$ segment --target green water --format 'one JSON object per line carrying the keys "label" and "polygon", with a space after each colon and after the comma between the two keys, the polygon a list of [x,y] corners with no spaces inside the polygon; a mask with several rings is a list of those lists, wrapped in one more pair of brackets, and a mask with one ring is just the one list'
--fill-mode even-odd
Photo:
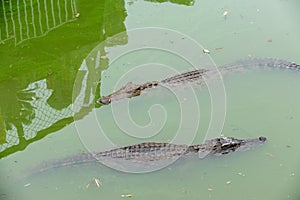
{"label": "green water", "polygon": [[[300,51],[299,1],[207,1],[88,1],[25,1],[28,18],[24,18],[24,1],[1,1],[0,12],[1,43],[0,48],[0,90],[2,95],[0,101],[0,199],[123,199],[122,195],[131,194],[133,199],[299,199],[300,173],[298,121],[300,115],[298,86],[300,82],[299,72],[266,68],[252,68],[224,74],[224,92],[215,81],[208,86],[177,87],[173,90],[158,88],[139,97],[118,102],[110,106],[102,106],[93,103],[102,95],[107,95],[128,81],[139,83],[151,80],[159,80],[181,71],[193,69],[194,64],[201,66],[221,65],[251,56],[278,58],[300,63]],[[148,141],[187,143],[201,143],[205,137],[219,136],[219,134],[240,138],[264,136],[269,139],[266,144],[246,152],[239,152],[223,157],[208,156],[204,159],[183,159],[162,169],[147,173],[124,173],[99,164],[89,164],[51,169],[45,172],[31,174],[30,169],[41,162],[89,150],[106,150],[114,145],[119,146]],[[210,57],[192,45],[194,41],[211,51]],[[153,34],[150,29],[140,29],[147,27],[160,27],[158,35]],[[94,182],[86,187],[96,177],[103,183],[99,189]],[[135,34],[140,30],[145,30],[143,37]],[[48,27],[44,12],[48,13]],[[225,121],[221,120],[225,111]],[[223,17],[225,10],[229,15]],[[73,16],[80,12],[79,18]],[[118,37],[112,37],[122,32]],[[158,48],[145,48],[150,46]]]}

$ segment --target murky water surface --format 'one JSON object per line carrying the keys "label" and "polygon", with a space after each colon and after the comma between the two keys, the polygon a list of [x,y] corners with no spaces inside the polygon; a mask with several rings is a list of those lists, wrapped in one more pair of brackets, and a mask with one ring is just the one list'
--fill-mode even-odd
{"label": "murky water surface", "polygon": [[[230,71],[201,85],[188,85],[172,87],[158,87],[150,90],[138,97],[127,99],[105,106],[95,103],[100,96],[107,95],[128,82],[141,83],[152,80],[161,80],[176,73],[202,67],[211,68],[251,57],[283,59],[300,63],[300,47],[299,2],[295,0],[236,2],[174,0],[170,1],[119,1],[27,0],[21,1],[1,0],[0,13],[0,94],[0,200],[19,199],[124,199],[128,198],[145,199],[299,199],[300,174],[299,145],[300,115],[299,100],[300,72],[269,67],[261,68],[255,63],[248,67]],[[237,152],[230,155],[184,158],[157,170],[148,166],[148,173],[125,173],[97,163],[53,168],[39,173],[36,167],[39,163],[86,151],[102,151],[115,147],[150,141],[191,144],[202,143],[205,138],[217,137],[221,135],[239,138],[252,138],[263,136],[269,138],[266,144],[245,152]],[[210,51],[209,55],[202,53],[203,48]],[[98,186],[94,179],[101,181]]]}

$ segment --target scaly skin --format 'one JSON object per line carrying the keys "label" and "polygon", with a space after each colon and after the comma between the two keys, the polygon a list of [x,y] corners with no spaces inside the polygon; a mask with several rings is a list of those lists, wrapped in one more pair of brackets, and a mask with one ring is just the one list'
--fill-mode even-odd
{"label": "scaly skin", "polygon": [[112,160],[127,161],[137,162],[146,164],[150,162],[175,158],[178,158],[187,154],[200,153],[205,153],[209,155],[223,155],[233,153],[231,152],[244,151],[255,147],[265,143],[267,139],[265,137],[261,137],[249,139],[238,139],[230,137],[222,137],[218,138],[212,139],[200,144],[194,145],[174,144],[166,143],[148,142],[122,147],[107,151],[92,154],[90,153],[82,153],[75,155],[50,161],[45,162],[41,164],[33,169],[34,172],[39,172],[44,171],[51,168],[67,166],[91,162]]}
{"label": "scaly skin", "polygon": [[145,89],[154,87],[158,85],[158,82],[156,81],[152,81],[154,82],[148,82],[144,84],[134,84],[131,82],[128,83],[117,91],[107,96],[103,97],[98,100],[98,104],[99,103],[106,105],[111,103],[111,102],[120,100],[125,98],[129,98],[133,97],[138,96],[141,94],[142,90],[146,90]]}
{"label": "scaly skin", "polygon": [[[112,102],[121,100],[126,98],[130,98],[141,95],[143,90],[155,87],[159,85],[176,85],[183,84],[189,82],[199,82],[204,81],[204,77],[210,73],[216,72],[216,68],[209,68],[205,69],[198,69],[182,73],[165,79],[160,81],[155,81],[149,82],[142,84],[134,84],[130,82],[128,83],[117,91],[107,96],[101,97],[97,102],[106,105],[110,104]],[[242,60],[232,63],[228,65],[225,65],[219,68],[222,71],[226,71],[244,67],[261,66],[259,67],[265,66],[269,67],[296,70],[300,70],[300,65],[293,62],[283,60],[268,58],[252,58],[250,59]]]}

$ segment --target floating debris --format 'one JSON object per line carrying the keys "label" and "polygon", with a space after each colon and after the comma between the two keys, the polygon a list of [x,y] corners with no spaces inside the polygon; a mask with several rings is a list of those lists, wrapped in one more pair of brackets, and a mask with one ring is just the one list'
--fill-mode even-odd
{"label": "floating debris", "polygon": [[31,99],[34,101],[36,101],[36,98],[32,96]]}
{"label": "floating debris", "polygon": [[32,184],[30,183],[28,183],[24,185],[24,187],[28,187]]}
{"label": "floating debris", "polygon": [[271,43],[272,41],[272,39],[268,39],[267,42]]}
{"label": "floating debris", "polygon": [[130,194],[122,194],[121,197],[124,198],[130,198],[134,195]]}
{"label": "floating debris", "polygon": [[98,188],[102,185],[101,181],[99,179],[95,178],[94,179],[94,180]]}
{"label": "floating debris", "polygon": [[100,180],[96,178],[94,178],[95,183],[99,189],[100,186],[102,186],[102,184]]}
{"label": "floating debris", "polygon": [[275,156],[271,153],[267,153],[265,154],[269,157],[273,157],[272,158]]}
{"label": "floating debris", "polygon": [[206,54],[210,54],[210,51],[206,49],[203,49],[203,53]]}
{"label": "floating debris", "polygon": [[216,50],[219,51],[217,50],[222,50],[224,48],[220,47],[218,47],[214,49]]}
{"label": "floating debris", "polygon": [[77,18],[81,17],[80,16],[80,13],[76,13],[75,16]]}
{"label": "floating debris", "polygon": [[291,173],[290,176],[295,176],[295,173]]}
{"label": "floating debris", "polygon": [[223,15],[226,20],[228,13],[228,11],[225,11],[223,14]]}
{"label": "floating debris", "polygon": [[96,185],[99,189],[101,185],[102,187],[102,184],[100,180],[101,179],[96,178],[92,178],[94,179],[91,181],[87,184],[86,183],[86,188],[89,188],[94,181]]}
{"label": "floating debris", "polygon": [[237,174],[244,177],[246,175],[242,173],[243,172],[238,172]]}
{"label": "floating debris", "polygon": [[87,184],[86,183],[86,188],[89,188],[91,184],[91,182]]}
{"label": "floating debris", "polygon": [[208,191],[213,191],[213,188],[208,188]]}
{"label": "floating debris", "polygon": [[104,55],[99,57],[102,59],[108,59],[108,56]]}
{"label": "floating debris", "polygon": [[227,185],[231,184],[231,181],[227,181],[226,183]]}

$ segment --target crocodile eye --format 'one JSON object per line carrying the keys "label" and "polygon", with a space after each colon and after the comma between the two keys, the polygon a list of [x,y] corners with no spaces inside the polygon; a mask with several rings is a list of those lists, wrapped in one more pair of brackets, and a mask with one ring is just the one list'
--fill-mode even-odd
{"label": "crocodile eye", "polygon": [[238,145],[238,143],[224,143],[226,144],[222,144],[221,149],[224,150],[229,150],[229,149],[234,151],[235,149]]}
{"label": "crocodile eye", "polygon": [[222,150],[226,150],[232,147],[232,144],[228,143],[224,143],[226,144],[222,144],[221,147]]}
{"label": "crocodile eye", "polygon": [[265,137],[259,137],[259,140],[263,142],[267,140],[267,138]]}

